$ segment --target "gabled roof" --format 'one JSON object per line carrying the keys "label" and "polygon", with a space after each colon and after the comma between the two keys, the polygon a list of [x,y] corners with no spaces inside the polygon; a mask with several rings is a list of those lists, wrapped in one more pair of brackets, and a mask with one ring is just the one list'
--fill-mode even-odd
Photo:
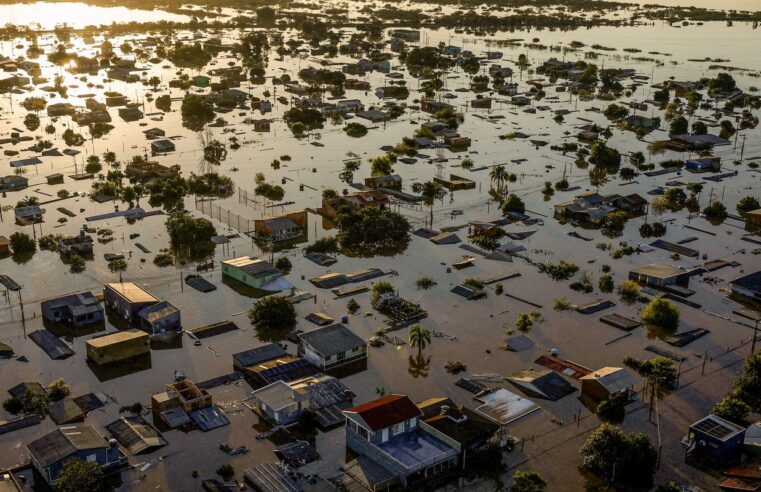
{"label": "gabled roof", "polygon": [[27,447],[34,458],[43,468],[47,467],[68,457],[78,450],[89,450],[109,447],[107,441],[90,426],[68,426],[57,429],[30,443]]}
{"label": "gabled roof", "polygon": [[758,271],[731,281],[730,284],[738,286],[742,288],[750,290],[754,292],[761,292],[761,271]]}
{"label": "gabled roof", "polygon": [[233,359],[239,364],[244,367],[251,366],[266,361],[278,358],[287,354],[279,344],[271,343],[266,345],[245,351],[233,354]]}
{"label": "gabled roof", "polygon": [[344,414],[348,417],[358,421],[371,430],[376,432],[391,426],[422,415],[421,411],[406,395],[389,395],[364,404],[344,410]]}
{"label": "gabled roof", "polygon": [[580,378],[580,380],[595,380],[611,393],[623,391],[634,386],[636,382],[632,376],[623,368],[611,367],[604,367]]}
{"label": "gabled roof", "polygon": [[334,355],[361,346],[365,346],[365,341],[354,333],[341,323],[337,323],[299,334],[299,338],[308,344],[321,355],[325,357]]}

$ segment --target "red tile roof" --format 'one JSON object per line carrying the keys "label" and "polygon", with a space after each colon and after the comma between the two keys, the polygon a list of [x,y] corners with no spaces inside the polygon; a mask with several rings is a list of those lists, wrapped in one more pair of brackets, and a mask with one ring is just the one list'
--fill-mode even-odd
{"label": "red tile roof", "polygon": [[372,401],[346,410],[347,413],[355,413],[365,421],[372,431],[378,431],[399,423],[423,415],[420,410],[407,396],[401,395],[389,395]]}

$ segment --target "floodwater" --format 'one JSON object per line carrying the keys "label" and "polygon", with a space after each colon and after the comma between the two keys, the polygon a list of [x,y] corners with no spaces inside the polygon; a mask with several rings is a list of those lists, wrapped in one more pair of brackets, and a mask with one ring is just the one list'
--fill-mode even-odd
{"label": "floodwater", "polygon": [[65,25],[74,28],[82,28],[88,26],[100,26],[115,23],[172,21],[183,22],[189,20],[187,16],[155,10],[130,9],[125,7],[100,7],[78,2],[62,2],[58,3],[36,2],[35,3],[7,4],[0,6],[0,17],[2,25],[9,24],[29,26],[41,29],[52,29],[56,27]]}
{"label": "floodwater", "polygon": [[[653,357],[642,348],[651,343],[686,356],[685,369],[702,363],[695,354],[719,355],[751,336],[748,329],[707,313],[728,315],[739,306],[725,297],[726,282],[761,265],[738,222],[730,220],[717,227],[681,212],[661,217],[670,221],[665,239],[675,242],[694,235],[699,239],[689,245],[708,257],[739,261],[741,267],[717,271],[715,284],[693,278],[694,301],[703,304],[703,311],[682,306],[682,330],[704,326],[713,333],[681,349],[664,345],[643,327],[618,342],[606,344],[623,334],[590,316],[552,311],[553,300],[564,295],[578,305],[614,295],[577,293],[537,272],[535,267],[520,259],[507,263],[478,259],[474,267],[449,273],[446,268],[467,253],[456,245],[438,246],[414,235],[406,252],[391,258],[344,258],[328,269],[305,260],[298,249],[283,252],[295,265],[288,279],[298,288],[316,293],[317,298],[297,305],[300,330],[313,328],[302,316],[319,309],[338,319],[346,310],[347,299],[338,300],[309,284],[308,279],[329,271],[349,272],[372,266],[400,273],[388,278],[404,297],[429,311],[422,325],[441,333],[424,352],[428,364],[409,364],[413,351],[404,345],[371,349],[368,371],[344,379],[361,404],[383,391],[408,394],[416,401],[443,395],[470,406],[475,403],[443,368],[449,359],[467,364],[467,374],[504,374],[537,366],[532,362],[549,348],[558,348],[561,356],[592,368],[620,365],[624,356]],[[181,284],[181,277],[196,270],[193,265],[159,268],[152,264],[153,255],[168,243],[161,215],[130,224],[119,218],[88,224],[113,230],[115,241],[97,245],[84,273],[71,275],[57,253],[38,251],[28,263],[18,264],[11,258],[0,259],[0,270],[22,284],[25,322],[21,322],[20,298],[12,292],[0,309],[0,339],[30,361],[0,360],[0,391],[25,380],[47,383],[62,376],[70,383],[74,397],[95,390],[117,400],[86,418],[100,428],[118,417],[118,407],[138,401],[148,405],[150,394],[160,392],[179,369],[198,382],[232,371],[232,353],[261,345],[245,314],[253,301],[223,284],[219,268],[205,275],[219,290],[205,295]],[[610,240],[595,230],[578,230],[589,242],[567,236],[575,227],[552,219],[552,205],[595,187],[589,184],[589,170],[576,168],[573,158],[520,139],[498,139],[517,130],[553,144],[575,140],[576,127],[591,121],[605,126],[608,122],[597,110],[609,104],[604,101],[580,101],[550,89],[534,115],[498,101],[491,111],[470,109],[469,76],[456,69],[446,77],[447,92],[466,118],[458,131],[474,140],[469,152],[422,151],[447,160],[434,164],[423,158],[413,165],[395,164],[408,192],[413,182],[454,173],[477,181],[476,189],[456,192],[434,206],[434,227],[464,225],[470,220],[494,220],[500,216],[489,196],[489,170],[465,171],[458,164],[466,155],[475,161],[475,168],[503,164],[520,179],[509,187],[545,225],[510,225],[508,231],[537,230],[521,244],[533,262],[569,260],[599,278],[601,265],[608,263],[617,282],[626,278],[629,269],[649,263],[697,266],[700,259],[671,260],[662,249],[614,260],[594,246],[599,242],[641,244],[638,229],[646,218],[631,219],[621,238]],[[84,290],[96,291],[119,277],[108,271],[103,254],[125,253],[129,266],[123,280],[136,282],[182,309],[183,326],[191,328],[226,319],[233,320],[241,330],[206,339],[200,347],[185,338],[180,345],[152,351],[150,367],[109,380],[89,369],[84,362],[86,334],[66,339],[77,355],[62,361],[51,361],[27,336],[42,327],[38,302],[51,297]],[[243,84],[241,89],[261,98],[269,90],[274,120],[271,133],[257,133],[242,120],[263,117],[257,112],[236,110],[222,115],[228,126],[209,129],[210,135],[225,142],[234,135],[242,145],[216,170],[233,178],[240,190],[253,190],[255,174],[262,171],[270,182],[284,185],[289,209],[318,208],[323,188],[352,189],[338,178],[347,151],[358,153],[364,160],[353,181],[360,182],[370,174],[369,160],[414,131],[429,115],[410,109],[401,119],[371,128],[367,136],[353,140],[331,122],[308,138],[296,140],[280,117],[288,107],[275,100],[284,93],[268,79],[264,85]],[[743,89],[758,83],[758,44],[761,32],[745,24],[710,23],[676,29],[663,25],[562,32],[506,33],[479,39],[443,30],[423,32],[427,44],[456,43],[477,53],[490,49],[503,50],[505,67],[525,52],[533,68],[553,55],[551,51],[494,45],[497,40],[539,38],[541,44],[597,43],[617,50],[598,53],[597,65],[633,68],[657,82],[669,78],[688,80],[717,75],[708,62],[687,61],[691,58],[730,58],[721,64],[750,70],[732,73]],[[71,74],[43,60],[43,77],[63,76],[69,89],[67,101],[83,106],[85,95],[115,90],[142,104],[146,117],[140,122],[125,123],[112,111],[114,130],[104,138],[86,142],[78,157],[44,157],[41,165],[25,168],[30,188],[0,198],[3,211],[0,234],[7,236],[18,230],[7,207],[27,195],[50,201],[60,189],[88,193],[92,182],[67,179],[63,185],[46,185],[45,176],[54,173],[73,174],[90,155],[114,150],[122,162],[147,151],[142,131],[157,125],[176,141],[177,152],[155,158],[164,165],[179,164],[185,175],[207,169],[201,162],[202,137],[182,127],[177,100],[171,112],[160,116],[145,85],[103,81],[104,72],[92,77]],[[229,413],[233,425],[206,434],[167,432],[168,447],[146,456],[131,457],[132,464],[152,463],[147,470],[124,473],[124,490],[188,490],[199,487],[190,472],[198,469],[201,478],[211,478],[219,465],[230,461],[240,473],[245,467],[273,459],[271,442],[254,440],[257,418],[246,409]],[[750,158],[761,156],[761,140],[757,129],[742,132],[736,144],[715,148],[727,168],[739,173],[719,183],[705,182],[701,202],[705,206],[709,195],[720,196],[732,212],[738,199],[759,188],[759,172],[749,167]],[[469,302],[448,291],[468,277],[492,278],[521,273],[520,277],[502,282],[507,293],[541,305],[544,319],[528,333],[537,346],[520,354],[499,350],[519,313],[538,309],[489,289],[488,298]],[[35,234],[76,234],[87,216],[114,211],[115,203],[98,204],[83,196],[44,205],[45,221]],[[25,460],[24,444],[55,427],[48,418],[41,425],[1,436],[0,469]],[[606,193],[641,193],[675,178],[687,182],[701,181],[701,175],[640,176],[629,184],[614,176],[598,189]],[[32,93],[0,95],[0,138],[23,127],[21,101],[41,90]],[[544,410],[530,418],[532,422],[569,421],[577,411],[588,413],[574,396],[555,402],[538,402]],[[365,294],[355,297],[363,309],[348,322],[351,329],[367,340],[383,323]],[[647,154],[647,143],[615,129],[610,143],[623,152],[643,150],[651,162],[688,157],[682,153]],[[342,428],[318,437],[318,450],[325,456],[325,468],[342,462]],[[251,220],[274,212],[262,203],[241,203],[237,194],[214,204]],[[295,74],[302,68],[319,65],[317,57],[279,60],[273,50],[269,57],[268,75]],[[169,63],[140,62],[147,75],[161,77],[160,91],[181,99],[183,91],[165,87],[178,70]],[[244,234],[224,248],[218,246],[215,260],[261,253]],[[216,402],[240,402],[251,391],[246,383],[212,389]],[[564,175],[580,190],[556,193],[546,201],[540,190],[546,181],[556,182]],[[429,210],[403,204],[398,207],[416,228],[424,226]],[[222,442],[250,447],[252,453],[231,459],[215,448]],[[27,41],[0,42],[0,54],[14,58],[25,53]],[[582,477],[570,472],[555,479],[563,490],[577,490]],[[367,107],[383,103],[372,92],[347,91],[346,98],[360,98]],[[310,215],[309,241],[327,234],[318,216]],[[94,55],[103,37],[97,37],[91,45],[72,39],[81,55]],[[623,100],[645,101],[652,91],[644,84]],[[62,149],[61,132],[73,123],[62,117],[56,123],[55,145]],[[429,291],[417,290],[414,282],[425,275],[438,283]],[[404,72],[411,94],[408,104],[419,98],[418,81]],[[640,306],[618,305],[614,312],[638,318]],[[374,72],[365,78],[373,88],[387,83],[384,74]],[[233,62],[233,56],[222,54],[201,72]],[[535,75],[515,68],[521,91]],[[552,110],[571,109],[563,124],[554,122]],[[0,174],[13,174],[8,162],[22,155],[0,159]],[[142,36],[110,39],[117,48],[124,40],[139,45]],[[219,233],[245,233],[213,220]],[[667,138],[663,129],[646,136],[648,142]],[[39,37],[41,48],[54,45],[53,35]],[[224,32],[222,43],[234,42],[240,33]],[[517,426],[510,431],[523,438],[533,431]],[[63,223],[62,206],[77,214]],[[584,50],[565,54],[566,59],[584,58]],[[688,229],[687,225],[710,231],[714,236]],[[643,52],[629,55],[622,50],[635,47]],[[193,212],[196,203],[189,197],[185,206]],[[52,121],[41,112],[42,128]],[[190,32],[179,32],[178,37],[191,40]],[[282,161],[279,170],[269,164],[275,159]],[[331,62],[350,62],[341,55]],[[465,241],[467,227],[457,233]],[[63,101],[55,94],[48,103]]]}

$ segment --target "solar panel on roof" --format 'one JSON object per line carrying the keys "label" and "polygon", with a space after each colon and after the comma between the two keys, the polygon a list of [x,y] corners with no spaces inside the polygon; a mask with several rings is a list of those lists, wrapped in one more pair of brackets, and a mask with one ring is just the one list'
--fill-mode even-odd
{"label": "solar panel on roof", "polygon": [[733,430],[716,421],[707,419],[702,421],[695,425],[695,429],[718,439],[722,439],[733,432]]}

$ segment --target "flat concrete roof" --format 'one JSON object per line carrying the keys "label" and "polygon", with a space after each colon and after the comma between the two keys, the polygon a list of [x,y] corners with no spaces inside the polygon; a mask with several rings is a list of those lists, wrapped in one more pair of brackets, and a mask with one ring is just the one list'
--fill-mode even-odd
{"label": "flat concrete roof", "polygon": [[100,337],[94,338],[86,341],[86,344],[95,348],[100,348],[115,344],[132,340],[144,338],[146,339],[150,336],[145,332],[138,330],[130,330],[128,331],[120,331]]}
{"label": "flat concrete roof", "polygon": [[154,302],[158,302],[159,300],[136,284],[131,282],[124,282],[122,283],[108,283],[106,286],[120,295],[128,301],[134,303]]}
{"label": "flat concrete roof", "polygon": [[672,266],[656,264],[651,264],[645,266],[633,269],[632,272],[641,275],[645,275],[657,278],[667,278],[678,275],[688,273]]}

